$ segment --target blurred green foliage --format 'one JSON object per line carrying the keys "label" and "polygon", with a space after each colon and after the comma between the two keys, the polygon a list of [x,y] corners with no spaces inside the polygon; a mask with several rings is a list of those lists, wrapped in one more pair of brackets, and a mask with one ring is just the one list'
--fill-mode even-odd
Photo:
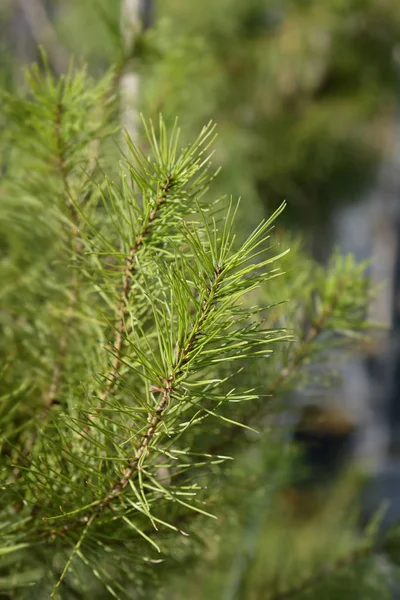
{"label": "blurred green foliage", "polygon": [[[156,116],[161,111],[168,121],[179,115],[188,139],[211,117],[219,124],[218,160],[225,166],[219,182],[221,190],[230,189],[247,200],[242,221],[246,230],[252,227],[263,213],[272,209],[285,198],[289,201],[291,226],[314,235],[316,255],[324,256],[329,236],[329,215],[339,202],[355,198],[370,183],[381,155],[390,147],[392,126],[398,90],[400,51],[400,7],[396,0],[267,0],[205,0],[195,3],[178,0],[165,0],[155,3],[154,26],[146,32],[132,65],[142,74],[141,108],[146,115]],[[52,2],[55,26],[62,42],[69,52],[87,58],[96,71],[111,63],[126,59],[119,35],[119,3],[105,0],[69,0]]]}
{"label": "blurred green foliage", "polygon": [[[108,0],[53,0],[49,13],[61,44],[67,52],[87,60],[95,76],[113,64],[129,64],[141,74],[141,111],[154,118],[161,112],[169,122],[179,114],[183,139],[188,141],[210,117],[219,124],[215,162],[224,166],[215,186],[221,195],[227,190],[242,198],[240,235],[244,236],[265,214],[286,198],[290,206],[284,217],[290,228],[306,234],[316,255],[325,257],[330,245],[330,216],[339,203],[355,200],[370,183],[382,156],[392,145],[392,127],[397,105],[400,61],[400,4],[395,0],[204,0],[196,3],[183,0],[160,0],[156,6],[154,27],[142,34],[132,54],[124,49],[120,39],[119,3]],[[179,550],[175,558],[177,577],[168,593],[170,598],[241,600],[274,599],[308,574],[357,546],[352,503],[358,479],[346,480],[315,520],[295,522],[276,502],[276,493],[290,481],[294,458],[280,437],[266,446],[253,443],[232,470],[224,473],[215,467],[213,496],[225,497],[226,514],[221,515],[220,540],[210,525],[201,521],[200,545],[191,565],[193,580],[180,578]],[[302,255],[302,271],[297,271],[300,249],[295,241],[294,251],[284,262],[288,275],[269,290],[269,302],[296,297],[285,313],[289,322],[281,325],[303,327],[303,320],[322,308],[312,306],[313,290],[318,289],[324,298],[330,299],[329,281],[336,283],[344,267],[340,260],[331,262],[332,277]],[[349,568],[299,596],[305,600],[313,598],[384,598],[381,563],[374,557],[367,557]],[[307,385],[310,380],[307,363],[322,357],[319,339],[308,356],[282,388],[282,393]],[[2,42],[0,74],[1,85],[9,88],[19,66],[13,59],[12,35]],[[11,1],[4,0],[0,12],[3,29],[7,29],[14,9]],[[332,330],[335,335],[341,328],[348,298],[344,298]],[[350,303],[365,299],[365,289],[356,288],[361,279],[357,275]],[[280,364],[271,362],[269,373],[276,373]],[[396,554],[396,537],[390,549]],[[0,146],[0,157],[8,154]],[[260,381],[259,369],[253,379]],[[176,589],[184,586],[180,597]],[[40,228],[31,234],[38,237]],[[286,537],[290,528],[290,544]]]}

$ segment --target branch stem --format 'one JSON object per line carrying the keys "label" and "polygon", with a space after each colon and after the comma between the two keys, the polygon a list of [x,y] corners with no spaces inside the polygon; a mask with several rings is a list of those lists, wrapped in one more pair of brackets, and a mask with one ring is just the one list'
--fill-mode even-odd
{"label": "branch stem", "polygon": [[131,248],[126,258],[125,267],[120,298],[118,304],[118,313],[113,344],[114,355],[111,369],[106,378],[107,382],[106,386],[100,396],[100,400],[104,401],[108,395],[114,392],[122,363],[124,340],[127,333],[126,324],[127,317],[129,316],[129,308],[128,304],[131,294],[135,269],[135,260],[138,253],[143,246],[151,228],[158,216],[160,209],[165,202],[172,185],[171,177],[167,177],[161,188],[161,192],[156,201],[154,206],[148,215],[136,237],[134,245]]}

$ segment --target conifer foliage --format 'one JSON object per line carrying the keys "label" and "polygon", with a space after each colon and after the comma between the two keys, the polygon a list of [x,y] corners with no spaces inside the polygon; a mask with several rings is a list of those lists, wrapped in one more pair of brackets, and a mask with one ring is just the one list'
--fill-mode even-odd
{"label": "conifer foliage", "polygon": [[[94,83],[84,69],[72,69],[57,81],[45,63],[28,69],[26,96],[3,96],[4,139],[12,151],[4,156],[1,213],[1,362],[1,564],[0,591],[10,598],[151,598],[176,563],[190,557],[203,525],[224,511],[209,486],[234,450],[271,401],[296,375],[302,383],[306,362],[324,360],[327,348],[344,347],[365,328],[364,315],[368,286],[363,267],[337,256],[326,274],[303,258],[298,248],[290,259],[272,230],[283,206],[240,243],[235,239],[237,202],[210,201],[209,187],[216,173],[211,164],[214,125],[205,126],[191,146],[180,148],[177,123],[168,131],[161,118],[157,127],[144,120],[145,143],[141,149],[127,138],[122,150],[115,123],[114,73]],[[303,337],[294,335],[307,316],[311,321]],[[320,278],[316,302],[312,288]],[[294,295],[294,304],[278,304]],[[269,377],[267,388],[259,383]]]}

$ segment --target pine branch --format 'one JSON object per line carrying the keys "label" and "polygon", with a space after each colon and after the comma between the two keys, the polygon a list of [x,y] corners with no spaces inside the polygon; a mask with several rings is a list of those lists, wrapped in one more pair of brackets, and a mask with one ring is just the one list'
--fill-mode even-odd
{"label": "pine branch", "polygon": [[[292,356],[285,366],[284,365],[276,379],[270,384],[265,394],[268,398],[269,402],[273,402],[277,395],[288,381],[302,365],[312,351],[313,345],[335,311],[348,281],[347,274],[340,279],[337,291],[312,325],[304,341],[296,345]],[[227,435],[211,446],[210,451],[213,454],[217,454],[226,449],[229,444],[236,439],[240,431],[240,427],[231,427]],[[260,411],[260,405],[255,401],[250,408],[242,418],[242,423],[246,425],[250,425]],[[265,409],[265,401],[261,406]]]}
{"label": "pine branch", "polygon": [[[160,399],[154,408],[149,407],[146,429],[140,438],[133,458],[103,498],[90,503],[94,507],[89,510],[83,510],[83,516],[71,521],[66,514],[64,524],[60,529],[51,529],[51,537],[63,536],[88,522],[94,516],[98,516],[117,499],[121,496],[136,475],[140,481],[140,473],[144,472],[153,481],[147,469],[143,468],[142,462],[149,454],[160,425],[173,396],[181,410],[189,410],[196,397],[183,401],[188,392],[189,376],[205,368],[205,358],[210,355],[211,362],[219,362],[224,355],[233,359],[237,356],[263,356],[267,350],[260,350],[260,346],[274,340],[276,332],[259,329],[258,325],[249,329],[242,329],[244,338],[240,337],[240,330],[235,327],[235,319],[243,328],[243,317],[248,312],[236,307],[237,298],[253,289],[257,282],[266,278],[260,267],[272,262],[276,257],[266,259],[261,263],[249,264],[249,258],[260,253],[256,249],[265,238],[265,233],[280,210],[271,219],[262,224],[237,252],[229,257],[232,242],[227,233],[233,226],[228,222],[225,227],[220,250],[212,245],[219,243],[210,232],[207,243],[212,246],[207,251],[201,247],[201,239],[196,229],[186,231],[186,240],[192,249],[187,258],[181,258],[196,278],[201,291],[206,283],[205,292],[200,294],[201,302],[193,298],[191,290],[185,285],[187,276],[177,265],[175,276],[169,269],[165,273],[175,294],[179,294],[176,300],[190,314],[189,298],[197,304],[196,317],[187,322],[185,333],[180,335],[178,344],[171,342],[171,349],[175,348],[174,357],[164,376],[159,375],[160,383],[153,381],[152,392],[160,394]],[[193,259],[213,270],[207,278],[200,268],[195,270],[190,264]],[[165,332],[160,332],[160,343],[171,329],[172,323],[165,321]],[[212,339],[221,345],[219,350],[213,348]],[[211,256],[216,257],[218,253],[220,258],[211,262]],[[218,380],[212,378],[213,386],[218,385]]]}
{"label": "pine branch", "polygon": [[347,274],[339,280],[337,291],[318,317],[313,323],[303,342],[296,346],[294,354],[287,364],[282,369],[278,377],[269,387],[267,393],[273,399],[274,395],[278,392],[293,374],[297,368],[301,366],[307,358],[312,350],[314,344],[320,333],[324,331],[325,326],[335,311],[348,282]]}
{"label": "pine branch", "polygon": [[[63,331],[60,338],[56,357],[54,361],[53,371],[49,388],[44,394],[44,402],[38,418],[38,423],[31,437],[26,444],[22,454],[24,458],[28,457],[39,435],[39,425],[43,424],[51,407],[56,403],[64,369],[63,365],[66,357],[68,345],[68,339],[71,333],[74,317],[74,312],[78,299],[78,280],[76,271],[74,268],[70,285],[71,289]],[[71,239],[71,253],[75,260],[82,249],[82,245],[79,233],[79,215],[72,200],[69,178],[69,173],[66,162],[64,143],[62,135],[63,115],[64,113],[62,100],[61,96],[55,106],[54,123],[54,134],[56,149],[55,161],[62,187],[62,196],[70,215],[73,227]],[[14,476],[18,479],[21,475],[20,469],[14,468]],[[60,87],[60,97],[62,94],[62,87]]]}
{"label": "pine branch", "polygon": [[214,281],[210,288],[208,297],[204,300],[202,309],[184,348],[179,350],[175,364],[170,374],[168,379],[164,381],[164,387],[153,386],[153,388],[161,394],[161,398],[156,407],[154,415],[149,414],[148,420],[150,424],[137,450],[135,457],[131,463],[125,470],[122,478],[112,489],[110,493],[100,505],[99,510],[101,510],[123,491],[136,471],[138,470],[140,460],[147,449],[156,432],[157,428],[161,421],[165,410],[168,406],[170,402],[171,393],[176,388],[176,381],[183,373],[182,368],[185,364],[198,336],[200,335],[202,326],[213,306],[213,299],[218,289],[219,280],[222,273],[221,267],[216,267],[214,274]]}
{"label": "pine branch", "polygon": [[[48,168],[48,176],[39,200],[44,203],[48,192],[60,199],[59,208],[62,215],[63,226],[71,231],[67,244],[73,261],[69,295],[64,321],[52,367],[51,379],[47,388],[43,390],[43,405],[39,413],[36,426],[27,442],[20,458],[29,456],[38,438],[39,428],[45,421],[49,411],[54,404],[58,403],[61,383],[68,353],[69,340],[74,328],[75,313],[78,302],[79,281],[76,263],[83,254],[83,239],[80,231],[82,223],[80,208],[87,199],[88,193],[87,189],[78,199],[74,199],[75,191],[81,183],[92,175],[97,164],[97,157],[90,151],[88,155],[88,169],[84,174],[80,162],[86,158],[86,153],[90,146],[96,145],[95,153],[99,153],[101,140],[108,135],[107,122],[109,115],[106,109],[112,100],[112,78],[106,77],[96,91],[89,88],[84,80],[85,71],[78,72],[74,75],[72,70],[56,84],[48,66],[46,55],[42,53],[44,74],[35,65],[27,71],[27,81],[32,93],[28,100],[17,100],[21,105],[21,114],[13,109],[12,97],[8,98],[7,106],[15,126],[15,146],[21,148],[23,155],[27,153],[28,161],[32,153],[32,147],[40,168]],[[45,126],[38,137],[40,152],[35,152],[37,142],[31,131],[32,124],[43,113]],[[87,89],[85,103],[76,110],[76,93],[79,85]],[[88,124],[76,126],[83,111]],[[18,467],[12,471],[17,479],[22,475]],[[29,118],[20,120],[25,112]],[[29,176],[26,181],[28,190],[30,185]],[[58,205],[51,198],[53,208]],[[118,77],[118,70],[112,75]],[[37,193],[33,184],[32,192]]]}
{"label": "pine branch", "polygon": [[354,567],[362,560],[372,555],[376,549],[375,545],[364,545],[356,549],[348,555],[340,559],[333,563],[322,568],[305,579],[299,584],[283,592],[279,592],[271,597],[270,600],[290,600],[298,597],[332,577],[339,574],[342,570]]}
{"label": "pine branch", "polygon": [[149,446],[157,431],[157,428],[162,421],[163,415],[170,402],[172,392],[177,392],[177,380],[181,377],[189,355],[193,350],[197,339],[202,333],[202,327],[213,308],[215,299],[219,286],[221,278],[224,272],[222,268],[216,266],[208,295],[204,300],[200,311],[184,346],[178,351],[175,363],[172,368],[168,378],[164,380],[162,386],[155,385],[151,386],[155,392],[162,395],[153,413],[148,414],[149,425],[138,446],[134,457],[130,463],[124,470],[121,479],[114,483],[110,491],[104,499],[100,501],[90,513],[86,514],[77,521],[67,524],[59,531],[52,530],[52,535],[61,534],[83,524],[87,524],[91,518],[105,509],[117,498],[122,494],[132,478],[140,470],[140,462],[144,455],[149,452]]}
{"label": "pine branch", "polygon": [[[192,197],[199,196],[210,179],[207,174],[209,157],[204,158],[204,153],[208,148],[212,140],[208,140],[214,129],[214,125],[210,124],[204,128],[196,141],[184,151],[180,157],[176,157],[179,132],[175,124],[169,144],[164,122],[160,116],[160,139],[157,143],[152,122],[148,125],[143,121],[147,137],[154,154],[155,164],[150,163],[127,135],[127,144],[137,164],[133,166],[128,159],[125,165],[145,201],[145,208],[138,202],[134,210],[140,223],[137,230],[133,226],[134,240],[126,255],[120,296],[117,302],[117,317],[114,329],[114,339],[111,345],[113,357],[110,370],[104,377],[106,384],[99,397],[100,401],[99,409],[108,396],[114,394],[117,381],[120,377],[124,348],[129,332],[127,321],[132,309],[129,303],[136,270],[136,263],[139,252],[144,250],[146,246],[153,247],[158,243],[164,244],[163,237],[171,230],[179,217],[179,213],[174,214],[174,207],[181,194],[185,193],[187,206],[180,205],[180,210],[189,213],[193,210],[189,203]],[[131,236],[131,229],[126,233],[118,231],[122,238]],[[134,196],[133,190],[129,190],[129,195]],[[157,222],[159,231],[154,230]],[[157,190],[153,189],[156,183]]]}
{"label": "pine branch", "polygon": [[[128,141],[133,161],[126,161],[119,184],[107,178],[88,192],[89,210],[82,194],[87,178],[77,176],[81,165],[90,165],[93,140],[100,136],[96,118],[84,130],[80,98],[88,100],[82,78],[76,83],[73,76],[59,85],[39,86],[40,110],[28,104],[29,120],[21,120],[21,133],[39,122],[49,125],[47,106],[56,107],[48,136],[41,143],[41,168],[54,176],[44,194],[51,208],[55,192],[61,203],[53,213],[59,231],[68,224],[68,257],[82,262],[82,270],[73,269],[69,300],[46,402],[51,407],[62,389],[63,411],[56,411],[41,429],[28,463],[20,467],[26,476],[17,481],[14,488],[5,481],[2,510],[5,548],[16,547],[21,542],[42,545],[50,570],[56,565],[51,554],[65,554],[65,565],[55,589],[61,586],[75,555],[111,590],[124,571],[117,558],[135,564],[134,581],[151,547],[168,554],[167,542],[157,526],[178,534],[188,514],[207,514],[210,496],[197,477],[205,477],[203,468],[217,463],[210,454],[210,418],[230,423],[233,435],[252,418],[248,401],[258,403],[256,391],[245,379],[231,385],[234,364],[271,356],[271,343],[289,339],[278,326],[283,320],[278,310],[267,316],[264,308],[252,305],[255,290],[277,275],[279,270],[269,266],[277,259],[266,246],[276,214],[260,224],[241,246],[235,239],[235,210],[231,204],[220,221],[214,204],[200,205],[198,201],[210,182],[208,150],[213,127],[205,128],[195,143],[179,152],[177,127],[169,138],[162,120],[158,137],[151,126],[146,129],[152,154],[148,157]],[[320,333],[336,327],[347,304],[339,301],[346,282],[333,293],[321,285],[322,306],[303,342],[298,342],[279,374],[271,374],[271,393],[281,390],[310,356],[318,354]],[[172,477],[156,479],[161,464],[168,464]],[[115,559],[109,574],[101,561],[111,551]],[[57,294],[62,290],[66,277],[54,280]],[[32,175],[32,191],[40,191],[41,182]],[[11,514],[9,508],[19,499],[22,509]],[[95,93],[97,108],[104,89]],[[69,338],[72,329],[77,351]],[[21,145],[30,142],[21,134]],[[240,402],[247,410],[237,409]]]}

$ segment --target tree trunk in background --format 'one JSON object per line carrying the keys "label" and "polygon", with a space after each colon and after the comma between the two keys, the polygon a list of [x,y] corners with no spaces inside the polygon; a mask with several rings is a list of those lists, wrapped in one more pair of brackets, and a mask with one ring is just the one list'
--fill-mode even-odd
{"label": "tree trunk in background", "polygon": [[[129,58],[120,79],[121,111],[121,123],[123,128],[125,128],[134,143],[138,141],[139,99],[139,91],[140,85],[139,74],[133,58]],[[142,27],[141,18],[141,0],[121,0],[121,33],[124,45],[124,49],[127,56],[131,57],[133,53],[133,48],[137,37],[141,31]]]}
{"label": "tree trunk in background", "polygon": [[[377,356],[380,379],[380,398],[375,399],[381,411],[385,411],[389,442],[389,457],[399,453],[400,447],[400,407],[398,401],[399,397],[398,393],[400,382],[400,226],[400,115],[398,113],[393,128],[394,141],[391,153],[383,165],[381,176],[381,183],[379,187],[372,217],[374,226],[373,231],[374,245],[372,255],[374,260],[373,283],[382,283],[383,286],[378,298],[372,308],[371,318],[387,324],[392,330],[386,338],[384,347],[377,349],[381,356]],[[400,503],[398,509],[400,515]]]}
{"label": "tree trunk in background", "polygon": [[134,48],[138,36],[145,30],[152,26],[153,18],[153,0],[121,0],[120,24],[125,53],[128,59],[120,79],[121,111],[121,124],[127,131],[133,141],[138,143],[139,109],[140,79]]}
{"label": "tree trunk in background", "polygon": [[390,370],[389,385],[390,383],[389,402],[389,415],[391,446],[391,453],[398,456],[400,455],[400,214],[397,220],[397,239],[396,262],[394,274],[393,291],[393,326],[391,343]]}
{"label": "tree trunk in background", "polygon": [[[353,253],[358,261],[372,259],[370,270],[372,286],[377,289],[376,297],[370,307],[369,318],[386,326],[390,329],[393,324],[394,296],[393,280],[395,269],[397,240],[396,223],[400,216],[400,115],[392,123],[393,140],[382,162],[375,185],[357,202],[338,211],[335,217],[336,238],[342,251]],[[361,463],[373,471],[379,470],[388,458],[388,450],[396,437],[400,443],[400,406],[397,406],[395,395],[400,383],[400,376],[395,384],[395,370],[400,368],[400,345],[388,331],[382,331],[377,338],[376,344],[367,359],[354,357],[344,365],[344,379],[341,395],[360,427],[360,443],[358,449],[358,458]],[[400,335],[399,323],[397,336]]]}
{"label": "tree trunk in background", "polygon": [[[50,61],[54,69],[58,73],[62,73],[66,71],[68,67],[69,58],[58,37],[46,8],[46,3],[41,0],[19,0],[15,3],[20,6],[24,19],[30,31],[30,36],[34,41],[35,45],[43,45],[48,55]],[[24,44],[24,35],[18,35],[18,42]],[[31,62],[32,59],[23,61],[27,63]]]}
{"label": "tree trunk in background", "polygon": [[37,46],[34,38],[31,32],[23,7],[16,1],[12,6],[12,14],[8,30],[4,31],[12,57],[13,71],[13,80],[15,85],[18,86],[22,84],[24,80],[22,66],[33,62],[37,57]]}

